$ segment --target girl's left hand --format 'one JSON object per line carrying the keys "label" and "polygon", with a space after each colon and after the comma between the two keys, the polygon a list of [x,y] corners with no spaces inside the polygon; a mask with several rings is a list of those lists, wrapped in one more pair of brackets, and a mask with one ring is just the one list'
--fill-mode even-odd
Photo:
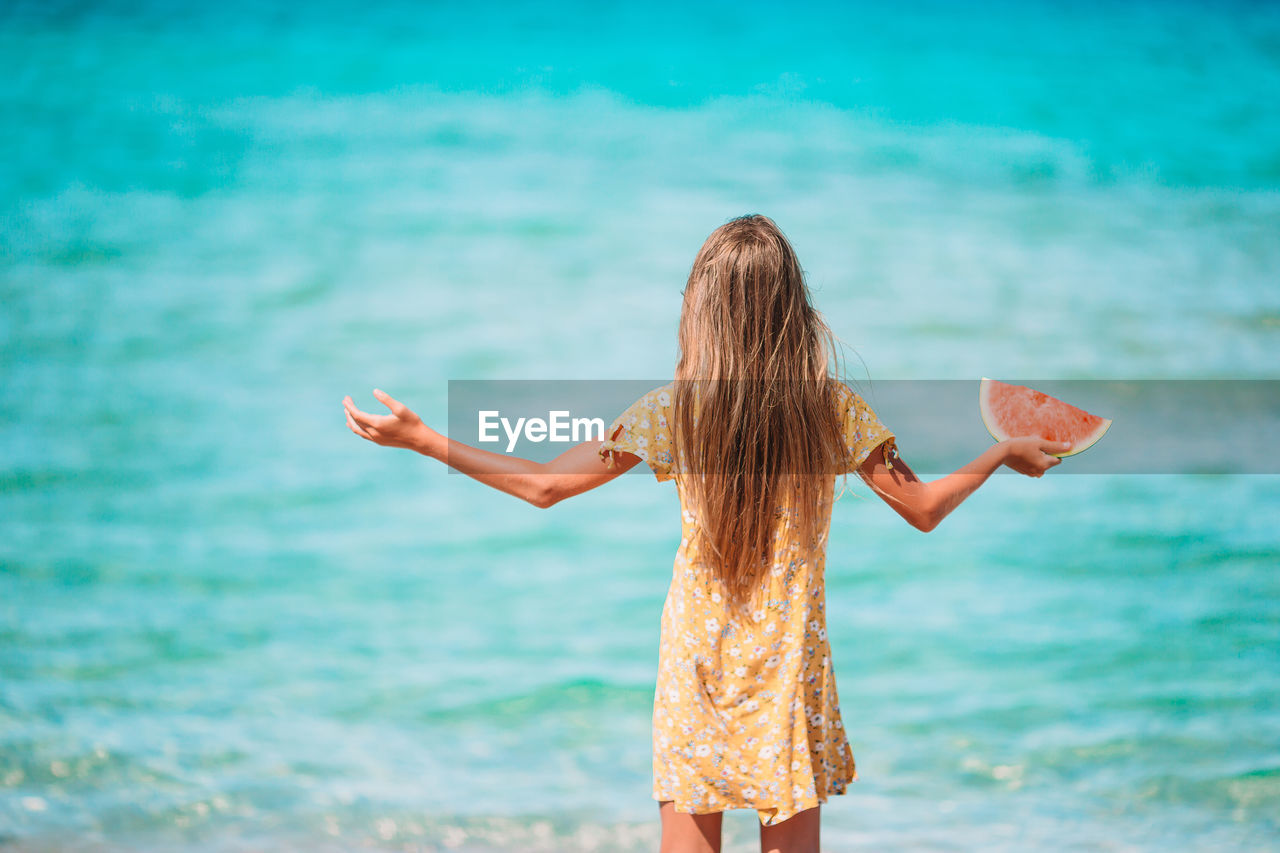
{"label": "girl's left hand", "polygon": [[342,399],[349,428],[356,434],[378,445],[418,450],[426,445],[434,431],[427,427],[419,417],[405,405],[379,389],[374,389],[373,394],[391,410],[391,415],[376,415],[359,410],[349,395]]}
{"label": "girl's left hand", "polygon": [[1035,478],[1042,477],[1046,471],[1062,463],[1062,458],[1051,454],[1068,451],[1072,447],[1070,442],[1053,441],[1034,436],[1021,437],[1006,439],[1001,443],[1007,447],[1008,452],[1003,464],[1020,473]]}

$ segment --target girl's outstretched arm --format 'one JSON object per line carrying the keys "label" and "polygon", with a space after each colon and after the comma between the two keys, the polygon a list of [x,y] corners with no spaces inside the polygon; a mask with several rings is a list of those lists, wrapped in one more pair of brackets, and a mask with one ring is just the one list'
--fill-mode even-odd
{"label": "girl's outstretched arm", "polygon": [[356,407],[350,396],[344,397],[343,402],[348,425],[352,432],[379,445],[409,449],[439,461],[485,484],[542,508],[549,507],[562,500],[597,487],[634,467],[641,458],[625,451],[614,453],[615,464],[608,468],[598,455],[599,442],[586,442],[573,447],[549,462],[543,463],[480,449],[446,437],[429,427],[409,408],[377,388],[373,394],[391,410],[391,415],[377,415],[363,412]]}
{"label": "girl's outstretched arm", "polygon": [[902,459],[895,454],[891,469],[886,463],[883,444],[872,451],[857,472],[884,501],[913,526],[925,532],[931,531],[954,509],[986,481],[989,476],[1003,464],[1030,477],[1039,477],[1063,460],[1049,454],[1070,449],[1070,443],[1050,441],[1036,437],[1021,437],[1002,441],[987,449],[974,460],[951,474],[930,482],[920,481]]}

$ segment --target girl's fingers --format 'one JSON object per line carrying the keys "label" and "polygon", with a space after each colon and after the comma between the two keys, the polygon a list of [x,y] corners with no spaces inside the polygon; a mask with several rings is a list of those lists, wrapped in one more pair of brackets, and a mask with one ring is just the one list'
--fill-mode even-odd
{"label": "girl's fingers", "polygon": [[403,404],[389,395],[379,389],[374,388],[373,394],[391,410],[395,415],[399,416],[405,408]]}
{"label": "girl's fingers", "polygon": [[359,427],[348,412],[346,415],[346,420],[349,427],[353,432],[360,436],[371,440],[371,437],[363,428]]}
{"label": "girl's fingers", "polygon": [[347,403],[345,406],[350,416],[361,425],[368,429],[375,429],[380,427],[384,421],[395,419],[384,416],[378,416],[363,412],[354,406],[354,403]]}
{"label": "girl's fingers", "polygon": [[377,433],[376,429],[364,422],[360,417],[363,413],[356,409],[352,399],[348,396],[343,398],[344,411],[348,427],[356,434],[368,440],[376,442]]}

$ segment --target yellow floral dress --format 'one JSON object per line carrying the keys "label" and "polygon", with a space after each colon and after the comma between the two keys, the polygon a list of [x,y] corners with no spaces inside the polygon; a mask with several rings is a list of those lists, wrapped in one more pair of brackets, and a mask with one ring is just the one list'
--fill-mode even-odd
{"label": "yellow floral dress", "polygon": [[[683,472],[675,470],[670,431],[674,382],[646,393],[612,423],[600,448],[601,457],[612,464],[611,451],[627,451],[646,461],[659,481],[676,480],[682,507],[682,538],[662,615],[659,666],[653,713],[653,797],[660,802],[673,801],[678,812],[700,814],[739,808],[755,808],[763,825],[773,825],[826,801],[830,794],[842,794],[857,774],[840,713],[825,624],[825,530],[829,523],[836,476],[830,475],[823,540],[799,542],[782,514],[775,530],[775,556],[760,607],[747,617],[731,616],[721,582],[700,564],[693,536],[696,519],[686,497]],[[843,385],[839,386],[850,473],[882,442],[892,452],[894,438],[859,395]]]}

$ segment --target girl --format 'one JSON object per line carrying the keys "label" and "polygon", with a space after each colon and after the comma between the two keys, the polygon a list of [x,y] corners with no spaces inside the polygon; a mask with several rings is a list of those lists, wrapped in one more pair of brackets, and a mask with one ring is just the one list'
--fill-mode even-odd
{"label": "girl", "polygon": [[754,807],[761,821],[761,850],[817,853],[820,805],[857,777],[841,717],[825,628],[824,559],[836,474],[855,472],[907,522],[929,532],[1002,464],[1036,478],[1062,460],[1049,454],[1069,446],[1029,436],[1000,442],[951,475],[923,483],[897,454],[895,439],[865,402],[833,377],[834,337],[811,303],[801,268],[787,239],[769,218],[750,214],[715,229],[696,256],[684,293],[675,381],[642,396],[611,424],[603,443],[582,443],[547,464],[490,452],[446,438],[427,426],[403,404],[376,388],[373,394],[391,410],[390,416],[361,412],[349,396],[343,399],[349,429],[376,444],[412,449],[541,508],[595,488],[645,461],[659,480],[675,479],[682,507],[682,537],[663,614],[653,725],[653,795],[660,805],[663,853],[719,850],[722,811]]}

